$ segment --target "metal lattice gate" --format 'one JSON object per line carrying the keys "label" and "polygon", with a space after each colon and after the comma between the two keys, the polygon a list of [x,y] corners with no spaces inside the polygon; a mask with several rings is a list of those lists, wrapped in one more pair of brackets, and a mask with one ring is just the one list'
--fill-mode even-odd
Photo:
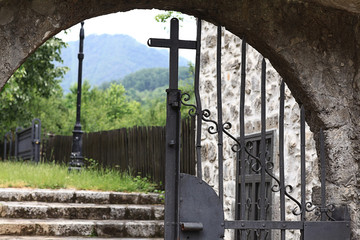
{"label": "metal lattice gate", "polygon": [[[279,171],[278,176],[272,172],[274,163],[268,154],[273,136],[266,130],[266,62],[263,58],[260,82],[261,88],[261,134],[249,139],[245,134],[245,126],[244,113],[245,109],[246,51],[246,42],[244,37],[242,43],[242,51],[239,107],[240,111],[240,129],[239,138],[234,137],[229,131],[233,125],[229,122],[223,122],[222,112],[221,51],[221,41],[222,27],[218,27],[217,36],[217,120],[213,119],[210,110],[202,108],[199,90],[199,71],[201,36],[201,20],[198,20],[197,41],[189,41],[179,40],[179,24],[177,19],[171,19],[170,39],[149,39],[148,45],[152,47],[164,47],[170,49],[170,71],[169,88],[167,92],[166,154],[165,203],[165,240],[184,239],[202,239],[207,240],[224,238],[224,229],[235,229],[235,239],[266,240],[272,239],[272,230],[280,231],[279,239],[285,240],[287,230],[300,230],[302,239],[309,240],[343,240],[350,239],[350,224],[346,207],[332,204],[326,202],[325,181],[325,172],[324,135],[321,128],[319,134],[320,152],[321,204],[317,206],[311,202],[307,202],[305,194],[306,174],[305,143],[305,120],[304,107],[300,106],[301,184],[301,199],[295,199],[291,194],[293,187],[285,184],[284,155],[284,117],[285,83],[281,82],[280,93],[279,126]],[[180,111],[181,105],[193,107],[188,113],[197,117],[196,141],[197,175],[193,176],[180,173]],[[236,181],[237,185],[235,219],[231,221],[224,220],[223,156],[223,141],[224,135],[232,140],[231,150],[238,155]],[[218,147],[218,193],[203,180],[201,158],[201,133],[203,121],[209,124],[208,133],[217,135]],[[194,89],[196,105],[188,104],[189,94],[181,92],[178,88],[178,49],[196,49],[196,57]],[[288,221],[286,217],[285,204],[285,199],[289,199],[294,205],[292,214],[298,217],[298,221]],[[271,194],[279,194],[280,203],[276,206],[270,206]],[[275,208],[280,210],[280,220],[272,220],[271,210]],[[306,221],[306,214],[316,214],[320,221]]]}

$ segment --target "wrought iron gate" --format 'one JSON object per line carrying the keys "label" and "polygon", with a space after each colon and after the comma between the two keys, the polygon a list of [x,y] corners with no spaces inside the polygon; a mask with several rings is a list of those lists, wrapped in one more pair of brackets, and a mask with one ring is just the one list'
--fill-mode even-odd
{"label": "wrought iron gate", "polygon": [[[235,229],[235,239],[253,239],[266,240],[273,239],[272,230],[277,229],[280,233],[277,238],[285,240],[287,230],[301,230],[301,239],[310,240],[341,240],[350,239],[350,223],[346,206],[337,206],[326,202],[325,181],[325,172],[324,135],[322,130],[318,133],[320,140],[321,203],[317,206],[311,202],[306,202],[305,189],[306,180],[305,137],[305,113],[303,105],[300,112],[301,131],[301,199],[297,200],[291,194],[293,187],[285,184],[284,155],[284,115],[285,85],[283,81],[280,88],[279,133],[279,171],[278,176],[272,172],[275,163],[267,156],[266,103],[266,60],[262,60],[261,85],[261,132],[257,140],[250,141],[246,140],[244,115],[245,107],[245,85],[246,41],[242,40],[242,51],[239,107],[240,111],[240,127],[239,138],[234,137],[230,132],[232,126],[231,122],[223,122],[222,112],[221,71],[221,38],[222,28],[218,26],[217,49],[217,120],[213,119],[210,110],[202,109],[199,91],[199,74],[201,27],[201,20],[198,20],[197,41],[189,41],[179,40],[179,25],[177,19],[171,19],[170,39],[149,39],[148,45],[152,47],[161,47],[170,48],[170,71],[169,88],[167,92],[166,154],[165,203],[165,240],[184,239],[202,239],[207,240],[224,238],[224,229]],[[197,117],[196,141],[197,175],[195,176],[180,173],[180,111],[181,105],[193,107],[188,113]],[[223,199],[223,142],[224,134],[233,141],[232,151],[238,155],[236,183],[240,186],[236,196],[236,207],[235,220],[230,221],[224,220]],[[217,135],[218,147],[218,182],[219,187],[217,192],[204,181],[202,175],[201,152],[201,131],[203,122],[209,123],[208,132]],[[194,86],[196,105],[188,104],[190,94],[182,93],[178,88],[178,52],[180,48],[196,49],[195,81]],[[272,207],[280,209],[280,220],[272,220],[269,208],[269,190],[275,194],[279,194],[280,204]],[[285,207],[285,199],[290,199],[294,206],[292,214],[299,217],[297,221],[287,221]],[[248,175],[255,175],[258,180],[254,194],[250,198],[246,193],[249,188],[247,181]],[[306,215],[316,214],[320,221],[306,221]],[[256,212],[252,213],[253,217],[249,219],[249,209],[256,206]],[[255,143],[258,147],[256,152],[250,149]]]}

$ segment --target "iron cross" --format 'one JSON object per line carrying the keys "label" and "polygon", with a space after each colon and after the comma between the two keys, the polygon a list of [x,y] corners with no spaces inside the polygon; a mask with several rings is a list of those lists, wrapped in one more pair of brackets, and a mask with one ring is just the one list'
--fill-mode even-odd
{"label": "iron cross", "polygon": [[179,49],[196,49],[196,41],[187,41],[179,39],[179,20],[175,18],[171,19],[170,34],[170,39],[164,39],[150,38],[148,41],[148,46],[155,47],[170,48],[170,56],[169,77],[170,75],[169,82],[169,89],[178,89],[178,53]]}
{"label": "iron cross", "polygon": [[165,153],[166,157],[165,168],[165,193],[166,191],[165,206],[166,209],[164,218],[165,226],[165,239],[168,240],[179,239],[179,198],[180,164],[180,123],[181,115],[180,111],[181,101],[181,92],[178,88],[178,53],[179,49],[196,49],[197,44],[196,41],[187,41],[179,40],[179,22],[177,18],[171,19],[170,34],[170,39],[158,39],[150,38],[148,41],[148,46],[155,47],[170,48],[169,79],[169,89],[166,90],[167,94],[166,142],[166,149]]}

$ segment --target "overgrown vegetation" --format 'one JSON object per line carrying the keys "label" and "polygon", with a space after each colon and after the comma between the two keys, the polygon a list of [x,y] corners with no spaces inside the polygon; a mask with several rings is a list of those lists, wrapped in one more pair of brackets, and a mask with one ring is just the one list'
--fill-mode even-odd
{"label": "overgrown vegetation", "polygon": [[0,187],[31,188],[39,188],[58,189],[62,188],[66,189],[89,190],[111,191],[126,192],[154,192],[156,189],[156,185],[147,179],[139,176],[135,177],[130,176],[128,173],[124,173],[114,170],[98,168],[86,169],[79,172],[68,172],[68,166],[49,163],[34,164],[20,161],[5,161],[0,163]]}

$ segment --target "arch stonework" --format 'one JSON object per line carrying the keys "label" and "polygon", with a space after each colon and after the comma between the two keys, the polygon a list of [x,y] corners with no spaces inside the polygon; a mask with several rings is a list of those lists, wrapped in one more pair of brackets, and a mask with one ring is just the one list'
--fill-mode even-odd
{"label": "arch stonework", "polygon": [[192,15],[222,26],[239,37],[246,37],[247,41],[269,60],[284,79],[297,101],[305,104],[307,124],[315,131],[321,126],[326,130],[326,153],[330,166],[328,170],[329,196],[336,202],[350,205],[353,224],[353,239],[360,239],[360,119],[360,96],[359,47],[360,41],[359,24],[360,3],[356,0],[274,0],[270,1],[256,0],[233,1],[229,0],[220,1],[216,0],[138,0],[134,1],[116,0],[0,0],[0,89],[4,85],[10,76],[33,51],[51,36],[85,19],[114,12],[136,9],[149,9],[153,8],[175,10]]}

